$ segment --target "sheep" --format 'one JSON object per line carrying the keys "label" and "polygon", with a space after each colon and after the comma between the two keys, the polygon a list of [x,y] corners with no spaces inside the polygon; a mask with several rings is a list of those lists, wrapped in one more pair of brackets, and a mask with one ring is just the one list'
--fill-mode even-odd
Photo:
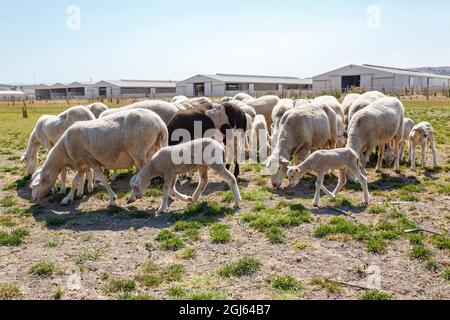
{"label": "sheep", "polygon": [[[47,150],[51,150],[67,129],[77,121],[87,121],[94,120],[95,118],[94,114],[83,106],[77,106],[69,109],[57,116],[45,115],[40,118],[31,134],[26,151],[22,156],[20,161],[26,165],[28,175],[32,176],[36,171],[38,164],[38,154],[40,147],[42,147]],[[65,184],[67,176],[67,171],[65,168],[61,175],[61,186],[60,193],[66,193],[66,188]]]}
{"label": "sheep", "polygon": [[171,104],[176,107],[178,110],[179,111],[185,110],[187,109],[182,103],[176,102]]}
{"label": "sheep", "polygon": [[280,135],[276,146],[266,163],[272,181],[272,185],[276,190],[280,187],[287,171],[290,160],[293,156],[295,164],[301,163],[309,154],[312,149],[318,150],[329,144],[332,133],[330,125],[330,120],[327,114],[323,109],[311,106],[292,110],[285,114],[280,125]]}
{"label": "sheep", "polygon": [[278,103],[281,100],[276,96],[263,96],[263,97],[249,101],[244,101],[246,104],[254,108],[257,114],[259,114],[263,115],[266,119],[267,124],[270,129],[272,125],[272,112],[274,108]]}
{"label": "sheep", "polygon": [[222,97],[220,100],[221,103],[226,102],[228,102],[233,101],[233,97]]}
{"label": "sheep", "polygon": [[[409,136],[415,125],[413,120],[405,117],[404,122],[403,140],[400,144],[400,161],[403,161],[405,149],[405,144],[409,142]],[[394,150],[391,146],[391,144],[387,144],[386,146],[384,159],[387,167],[391,167],[395,160],[395,155]],[[409,161],[411,161],[411,154],[409,154]]]}
{"label": "sheep", "polygon": [[331,96],[322,96],[315,99],[311,102],[312,105],[320,107],[327,106],[331,108],[335,112],[337,123],[337,134],[336,147],[340,148],[345,146],[346,142],[346,138],[345,137],[346,133],[344,121],[344,111],[340,103],[335,97]]}
{"label": "sheep", "polygon": [[355,101],[361,97],[361,94],[353,93],[351,93],[346,95],[341,105],[342,105],[344,112],[345,123],[349,123],[347,121],[348,114],[351,106]]}
{"label": "sheep", "polygon": [[364,109],[355,114],[349,125],[347,147],[353,149],[359,156],[363,169],[364,169],[374,148],[378,146],[380,150],[376,169],[377,173],[381,170],[384,156],[385,144],[389,143],[393,141],[396,158],[395,163],[395,169],[398,174],[400,171],[400,143],[403,139],[404,123],[404,108],[402,103],[396,98],[387,97],[377,100]]}
{"label": "sheep", "polygon": [[181,103],[183,101],[188,100],[188,97],[187,97],[183,95],[181,95],[173,97],[172,102],[173,103],[178,103],[176,102]]}
{"label": "sheep", "polygon": [[[351,149],[345,148],[329,150],[323,150],[317,151],[310,155],[306,160],[296,167],[289,167],[287,175],[289,180],[290,187],[295,187],[299,182],[303,173],[313,172],[317,173],[316,191],[313,203],[313,206],[319,207],[320,201],[320,194],[322,189],[333,201],[339,192],[340,192],[347,182],[346,176],[348,171],[352,173],[357,178],[361,185],[364,193],[364,202],[368,206],[370,198],[368,188],[368,180],[362,173],[359,164],[359,159],[357,153]],[[323,184],[325,174],[330,170],[340,170],[339,181],[337,186],[334,192],[330,192]]]}
{"label": "sheep", "polygon": [[109,109],[105,104],[101,103],[92,103],[94,104],[87,105],[86,108],[94,114],[95,118],[99,118],[101,114]]}
{"label": "sheep", "polygon": [[236,95],[235,95],[232,100],[235,100],[243,102],[247,101],[251,101],[256,100],[255,98],[246,93],[240,93]]}
{"label": "sheep", "polygon": [[297,99],[294,104],[294,108],[299,108],[310,104],[311,102],[310,100],[306,99]]}
{"label": "sheep", "polygon": [[293,109],[294,105],[295,104],[293,100],[289,99],[283,99],[278,102],[278,103],[274,108],[272,112],[272,127],[271,146],[273,147],[275,146],[277,141],[278,141],[279,130],[279,126],[282,118],[289,110]]}
{"label": "sheep", "polygon": [[261,162],[267,161],[267,156],[270,151],[270,147],[268,139],[269,134],[268,133],[268,127],[266,122],[264,116],[260,115],[257,115],[253,123],[251,131],[250,146],[250,160],[257,160],[257,156],[259,153],[259,158]]}
{"label": "sheep", "polygon": [[254,120],[257,114],[254,108],[240,101],[236,100],[232,100],[228,102],[232,104],[233,104],[241,109],[244,113],[248,115]]}
{"label": "sheep", "polygon": [[383,93],[376,91],[371,91],[361,95],[361,97],[354,101],[349,110],[346,124],[349,124],[354,115],[361,110],[367,107],[372,103],[375,101],[386,97]]}
{"label": "sheep", "polygon": [[178,103],[180,103],[187,109],[191,109],[204,104],[208,103],[212,103],[212,102],[209,98],[205,97],[197,97],[193,98],[189,98],[186,100],[181,101]]}
{"label": "sheep", "polygon": [[[227,182],[233,194],[236,209],[239,209],[241,198],[236,179],[224,166],[224,157],[225,151],[223,146],[215,140],[208,138],[204,138],[173,146],[162,148],[144,167],[140,172],[131,179],[132,194],[129,199],[129,204],[140,198],[152,179],[156,177],[162,177],[164,180],[164,195],[162,203],[157,212],[158,214],[166,212],[168,208],[169,197],[173,195],[180,200],[186,202],[198,202],[208,183],[208,169],[211,168],[223,179]],[[185,174],[192,171],[199,171],[200,181],[198,186],[192,197],[181,194],[176,190],[176,184],[178,179],[178,175]]]}
{"label": "sheep", "polygon": [[146,109],[154,112],[159,115],[166,124],[167,125],[172,118],[179,110],[179,109],[172,104],[164,101],[154,100],[148,100],[146,101],[138,102],[124,107],[115,109],[111,109],[102,113],[100,117],[105,117],[119,112],[140,109]]}
{"label": "sheep", "polygon": [[438,155],[433,134],[434,130],[431,124],[427,122],[421,122],[413,128],[409,136],[410,149],[411,169],[416,171],[416,147],[419,146],[421,147],[422,159],[422,166],[426,168],[427,162],[427,155],[428,144],[430,144],[432,150],[433,158],[433,164],[435,168],[438,167]]}
{"label": "sheep", "polygon": [[74,189],[79,183],[83,175],[93,169],[95,174],[106,188],[109,195],[109,204],[114,207],[117,197],[110,187],[102,169],[114,170],[127,169],[134,165],[140,170],[160,148],[168,145],[168,134],[166,125],[156,113],[143,109],[115,113],[109,116],[90,121],[76,123],[68,129],[50,152],[42,169],[36,173],[32,183],[32,201],[37,202],[42,201],[56,181],[58,174],[67,166],[78,172],[73,181],[73,187],[70,193],[60,204],[65,205],[74,199]]}

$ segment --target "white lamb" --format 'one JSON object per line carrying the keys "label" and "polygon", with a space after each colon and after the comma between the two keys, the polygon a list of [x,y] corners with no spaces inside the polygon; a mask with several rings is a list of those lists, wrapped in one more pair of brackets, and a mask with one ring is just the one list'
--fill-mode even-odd
{"label": "white lamb", "polygon": [[183,95],[178,95],[180,96],[176,96],[172,99],[172,103],[178,103],[176,102],[181,103],[183,101],[188,100],[188,97],[187,97]]}
{"label": "white lamb", "polygon": [[48,193],[62,170],[67,166],[78,172],[73,181],[73,187],[70,193],[60,204],[66,205],[74,199],[74,190],[84,175],[93,169],[95,174],[108,191],[110,205],[116,205],[116,196],[109,185],[103,169],[113,170],[128,169],[134,165],[140,170],[160,148],[168,145],[168,133],[166,125],[156,113],[144,109],[121,112],[95,120],[84,122],[78,122],[69,128],[50,152],[42,169],[37,173],[32,183],[32,201],[41,201]]}
{"label": "white lamb", "polygon": [[[403,161],[405,152],[405,145],[408,144],[409,146],[409,136],[415,125],[413,120],[405,117],[404,122],[403,140],[400,144],[400,161]],[[395,154],[392,142],[391,144],[386,144],[385,155],[384,159],[387,167],[391,167],[393,164],[395,160]],[[409,157],[408,161],[411,161],[411,154],[409,154]]]}
{"label": "white lamb", "polygon": [[347,120],[347,124],[349,124],[356,113],[363,109],[367,107],[372,103],[378,100],[386,97],[383,93],[376,91],[372,91],[364,94],[358,99],[354,101],[349,110]]}
{"label": "white lamb", "polygon": [[404,108],[402,103],[396,98],[387,97],[378,100],[374,102],[366,108],[360,111],[354,116],[349,125],[348,134],[348,140],[347,147],[353,149],[357,153],[364,169],[374,149],[378,146],[380,151],[376,169],[379,173],[382,167],[384,155],[385,145],[393,141],[396,158],[395,163],[395,168],[396,172],[400,172],[400,143],[403,139],[404,123]]}
{"label": "white lamb", "polygon": [[237,106],[248,115],[254,120],[257,114],[254,108],[250,106],[243,102],[236,100],[231,100],[228,102]]}
{"label": "white lamb", "polygon": [[311,102],[310,100],[306,99],[299,99],[295,100],[294,108],[299,108],[310,104]]}
{"label": "white lamb", "polygon": [[[164,180],[164,197],[158,213],[164,213],[169,207],[168,200],[173,195],[181,201],[188,202],[192,201],[197,202],[207,186],[208,182],[208,169],[211,168],[223,179],[227,182],[233,194],[236,209],[239,208],[241,198],[237,184],[236,178],[225,168],[224,161],[224,157],[225,151],[223,145],[212,139],[207,138],[195,140],[182,144],[161,149],[144,167],[140,172],[131,179],[132,193],[129,200],[130,204],[141,197],[153,178],[161,176]],[[194,171],[199,171],[200,182],[192,197],[181,194],[176,190],[176,185],[179,175],[185,174]]]}
{"label": "white lamb", "polygon": [[101,103],[97,102],[99,103],[94,103],[86,106],[86,108],[94,114],[95,118],[99,118],[101,114],[109,109],[105,104]]}
{"label": "white lamb", "polygon": [[438,167],[438,155],[433,134],[434,130],[431,124],[427,122],[421,122],[413,128],[409,136],[411,161],[411,169],[416,171],[416,147],[419,146],[421,147],[422,159],[422,166],[426,168],[427,162],[427,155],[428,143],[431,147],[433,156],[433,164],[435,168]]}
{"label": "white lamb", "polygon": [[242,102],[246,101],[250,101],[255,100],[255,98],[246,93],[240,93],[236,95],[235,95],[232,100],[242,101]]}
{"label": "white lamb", "polygon": [[[38,152],[41,147],[47,150],[51,150],[67,129],[76,122],[81,121],[87,121],[94,120],[95,116],[89,110],[82,106],[77,106],[69,109],[57,116],[47,115],[42,116],[38,121],[33,131],[30,136],[26,152],[21,156],[21,162],[24,163],[30,176],[34,174],[38,165]],[[60,193],[66,193],[66,187],[67,169],[64,169],[61,175],[61,186]]]}
{"label": "white lamb", "polygon": [[337,134],[336,147],[340,148],[345,146],[346,142],[345,134],[346,135],[344,120],[344,112],[342,106],[336,98],[332,96],[322,96],[315,99],[311,102],[312,105],[320,107],[327,106],[331,108],[335,112],[337,121]]}
{"label": "white lamb", "polygon": [[[323,109],[311,106],[292,110],[285,114],[281,122],[279,138],[277,144],[268,160],[266,161],[266,165],[271,175],[272,185],[276,189],[281,187],[282,183],[287,171],[291,159],[294,158],[294,163],[299,164],[305,160],[312,150],[318,150],[330,145],[332,139],[332,131],[329,117]],[[333,125],[336,126],[336,119]],[[334,115],[334,110],[330,110]]]}
{"label": "white lamb", "polygon": [[355,101],[361,97],[361,94],[352,93],[346,95],[342,103],[342,106],[344,110],[344,113],[345,123],[348,123],[347,117],[348,117],[349,110],[351,106]]}
{"label": "white lamb", "polygon": [[[289,167],[288,172],[288,178],[290,183],[290,187],[295,187],[300,181],[302,174],[310,172],[314,172],[317,173],[316,191],[313,206],[319,206],[320,202],[320,194],[322,189],[333,201],[346,184],[347,182],[346,176],[348,171],[356,177],[362,186],[364,193],[364,201],[367,206],[369,202],[369,195],[367,178],[362,173],[359,164],[358,156],[355,151],[347,148],[341,148],[343,149],[325,150],[316,151],[312,154],[302,163],[295,167]],[[339,181],[337,186],[334,192],[330,192],[323,184],[325,174],[330,170],[340,170]]]}
{"label": "white lamb", "polygon": [[265,118],[261,115],[257,115],[253,123],[251,131],[250,146],[250,159],[257,160],[257,155],[259,155],[259,159],[261,162],[265,162],[270,152],[270,147],[268,139],[269,138],[268,127]]}
{"label": "white lamb", "polygon": [[290,110],[294,109],[294,101],[290,99],[281,99],[275,107],[272,112],[272,129],[271,146],[273,147],[275,146],[278,139],[279,132],[279,128],[282,117]]}
{"label": "white lamb", "polygon": [[272,112],[274,108],[278,103],[281,100],[276,96],[263,96],[263,97],[249,101],[244,101],[246,104],[254,108],[257,114],[259,114],[263,115],[266,119],[267,124],[270,129],[272,125]]}

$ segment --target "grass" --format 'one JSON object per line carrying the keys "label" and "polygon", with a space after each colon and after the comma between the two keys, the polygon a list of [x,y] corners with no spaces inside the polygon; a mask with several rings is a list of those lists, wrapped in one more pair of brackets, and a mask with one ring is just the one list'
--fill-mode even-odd
{"label": "grass", "polygon": [[101,258],[105,251],[106,247],[101,248],[99,249],[94,247],[92,248],[88,248],[84,249],[80,252],[77,254],[71,256],[74,263],[80,266],[84,265],[87,261],[93,262],[97,261]]}
{"label": "grass", "polygon": [[433,236],[432,240],[434,247],[440,250],[449,250],[450,248],[450,238],[445,236],[439,236],[435,235],[437,236]]}
{"label": "grass", "polygon": [[134,291],[136,287],[136,284],[134,280],[130,279],[109,279],[107,284],[105,287],[105,292],[109,294],[124,293],[128,293]]}
{"label": "grass", "polygon": [[282,229],[276,226],[272,226],[265,231],[266,236],[272,244],[280,244],[284,243],[284,239],[285,237]]}
{"label": "grass", "polygon": [[194,241],[198,241],[201,238],[200,234],[201,224],[195,221],[178,221],[174,226],[174,230],[178,232],[183,232],[185,236],[187,236],[190,240]]}
{"label": "grass", "polygon": [[18,246],[22,244],[24,240],[24,239],[29,233],[27,230],[23,229],[17,229],[9,233],[8,232],[0,231],[0,246]]}
{"label": "grass", "polygon": [[[242,200],[244,201],[253,202],[257,202],[269,200],[274,198],[274,196],[267,187],[257,189],[253,190],[240,190]],[[227,202],[229,202],[228,203],[233,201],[233,195],[231,191],[227,191],[224,195],[222,199],[222,201]]]}
{"label": "grass", "polygon": [[12,207],[18,204],[18,203],[17,199],[14,196],[8,195],[4,197],[0,200],[0,207]]}
{"label": "grass", "polygon": [[45,261],[47,262],[42,262],[33,266],[29,269],[29,273],[34,276],[40,278],[44,278],[51,277],[54,273],[56,270],[56,266],[53,262],[49,261]]}
{"label": "grass", "polygon": [[51,218],[46,218],[44,221],[44,225],[49,228],[54,228],[64,226],[68,221],[68,219],[67,218],[57,217],[49,217]]}
{"label": "grass", "polygon": [[328,293],[333,294],[339,293],[341,290],[341,288],[338,283],[335,282],[328,279],[316,278],[315,278],[311,280],[311,284],[313,285],[321,288],[327,290]]}
{"label": "grass", "polygon": [[168,296],[175,298],[181,299],[182,298],[187,294],[187,290],[183,287],[179,286],[174,286],[170,288],[169,287],[168,293],[167,291]]}
{"label": "grass", "polygon": [[14,227],[18,224],[10,217],[0,217],[0,226],[3,226],[9,228]]}
{"label": "grass", "polygon": [[260,261],[254,258],[250,257],[244,257],[236,261],[226,265],[219,270],[219,275],[226,278],[235,277],[239,277],[248,276],[252,275],[258,271],[262,265]]}
{"label": "grass", "polygon": [[216,222],[221,218],[235,214],[233,209],[220,206],[217,202],[204,202],[202,203],[192,203],[188,205],[184,211],[177,215],[173,215],[172,218],[177,221],[188,221],[194,218],[200,223],[204,225],[209,225]]}
{"label": "grass", "polygon": [[118,300],[125,301],[150,301],[155,300],[154,298],[146,294],[141,293],[135,294],[137,293],[126,292],[124,293],[123,293],[118,296]]}
{"label": "grass", "polygon": [[299,292],[303,290],[304,288],[300,281],[296,280],[295,278],[290,275],[286,274],[287,275],[278,276],[274,278],[269,280],[269,282],[273,288],[281,291],[292,292]]}
{"label": "grass", "polygon": [[186,300],[201,301],[219,301],[228,300],[228,299],[227,295],[221,292],[214,290],[202,290],[198,291],[195,291],[190,294],[186,296]]}
{"label": "grass", "polygon": [[362,295],[361,299],[364,300],[392,300],[393,298],[394,297],[390,294],[376,290],[370,290],[372,291],[367,291]]}
{"label": "grass", "polygon": [[64,293],[64,292],[61,288],[60,286],[57,286],[53,295],[53,299],[55,300],[59,300],[63,297]]}
{"label": "grass", "polygon": [[160,244],[161,249],[168,251],[176,251],[184,247],[184,241],[179,237],[170,231],[168,230],[163,230],[156,236],[155,240],[159,242]]}
{"label": "grass", "polygon": [[447,267],[446,269],[445,267],[442,273],[442,277],[445,278],[443,279],[450,282],[450,268]]}
{"label": "grass", "polygon": [[181,281],[185,273],[183,265],[177,264],[170,264],[164,267],[162,267],[152,262],[146,262],[140,269],[138,273],[134,279],[146,287],[151,288],[157,287],[164,283],[168,283]]}
{"label": "grass", "polygon": [[377,215],[381,214],[386,213],[386,208],[385,206],[377,205],[373,205],[368,208],[368,213],[370,214]]}
{"label": "grass", "polygon": [[209,231],[209,234],[212,240],[212,243],[217,244],[223,244],[227,243],[231,241],[231,238],[230,227],[224,224],[215,224],[213,225],[212,225]]}
{"label": "grass", "polygon": [[3,284],[5,285],[0,285],[0,300],[8,300],[17,299],[22,297],[22,294],[19,286],[15,284]]}
{"label": "grass", "polygon": [[427,261],[428,259],[432,257],[432,252],[427,248],[423,245],[414,245],[410,252],[410,255],[411,259],[419,260],[423,261]]}

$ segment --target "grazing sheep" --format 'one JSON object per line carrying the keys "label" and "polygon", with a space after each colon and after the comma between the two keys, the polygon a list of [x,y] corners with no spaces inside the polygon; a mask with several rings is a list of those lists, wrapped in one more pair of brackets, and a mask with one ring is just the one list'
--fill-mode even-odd
{"label": "grazing sheep", "polygon": [[[295,167],[289,167],[288,172],[288,178],[290,183],[290,187],[295,187],[299,182],[303,173],[313,172],[317,173],[316,191],[313,206],[319,206],[320,202],[320,193],[322,189],[333,201],[339,192],[340,192],[347,182],[346,176],[348,171],[356,177],[362,186],[364,193],[364,201],[367,206],[369,202],[368,180],[362,173],[359,164],[358,156],[355,151],[347,148],[341,148],[343,149],[325,150],[316,151],[312,154],[302,163]],[[325,174],[330,170],[340,170],[339,181],[335,190],[331,193],[323,184]]]}
{"label": "grazing sheep", "polygon": [[197,97],[193,98],[188,98],[187,100],[183,100],[178,103],[180,103],[187,109],[191,109],[196,107],[199,106],[203,105],[207,103],[212,103],[212,102],[209,98],[205,97]]}
{"label": "grazing sheep", "polygon": [[409,136],[410,149],[411,169],[416,171],[416,147],[419,146],[421,147],[422,159],[422,166],[426,168],[427,162],[427,155],[428,143],[431,147],[433,156],[433,164],[435,168],[438,167],[438,155],[433,134],[434,130],[431,124],[427,122],[421,122],[413,128]]}
{"label": "grazing sheep", "polygon": [[272,125],[272,112],[274,108],[278,103],[281,100],[276,96],[263,96],[263,97],[249,101],[244,101],[246,104],[254,108],[257,114],[259,114],[263,115],[266,119],[267,124],[270,129]]}
{"label": "grazing sheep", "polygon": [[294,158],[295,165],[301,163],[309,154],[313,149],[317,150],[322,148],[330,143],[332,132],[328,115],[323,109],[311,106],[292,110],[285,114],[280,125],[280,134],[277,144],[268,160],[266,161],[266,165],[272,175],[271,179],[273,188],[280,188],[288,168],[291,158]]}
{"label": "grazing sheep", "polygon": [[235,105],[238,107],[253,119],[255,119],[255,118],[257,114],[254,108],[248,105],[247,104],[237,100],[232,100],[228,102]]}
{"label": "grazing sheep", "polygon": [[265,162],[270,151],[270,147],[268,139],[269,136],[267,124],[263,115],[257,115],[253,123],[251,131],[250,146],[250,159],[257,160],[257,154],[261,162]]}
{"label": "grazing sheep", "polygon": [[[31,134],[26,151],[22,156],[20,161],[26,165],[28,174],[31,176],[35,173],[38,165],[38,154],[40,147],[50,151],[53,147],[68,128],[76,122],[81,121],[87,121],[94,120],[95,116],[89,110],[82,106],[77,106],[69,109],[57,116],[45,115],[40,118]],[[65,194],[66,190],[67,169],[64,169],[60,177],[61,183],[61,187],[60,192]]]}
{"label": "grazing sheep", "polygon": [[[223,179],[227,182],[233,194],[236,209],[239,208],[241,198],[236,179],[224,166],[224,157],[225,151],[223,145],[212,139],[205,138],[195,140],[175,146],[166,147],[157,152],[153,158],[148,162],[140,172],[131,179],[132,193],[129,200],[129,204],[141,197],[153,178],[161,176],[164,180],[164,197],[158,213],[164,213],[168,208],[169,197],[173,195],[183,202],[197,202],[207,186],[208,182],[208,169],[211,168]],[[200,181],[198,186],[192,197],[181,194],[176,190],[176,185],[179,175],[188,173],[192,171],[199,171]]]}
{"label": "grazing sheep", "polygon": [[116,196],[109,185],[103,169],[113,170],[128,169],[134,165],[140,170],[161,147],[167,146],[168,142],[167,126],[156,113],[143,109],[135,110],[119,112],[106,117],[90,121],[76,123],[68,129],[50,152],[42,169],[36,173],[32,183],[32,199],[36,202],[41,201],[48,193],[62,170],[67,166],[78,172],[73,181],[73,187],[70,194],[60,203],[64,205],[73,200],[75,188],[79,183],[84,174],[93,169],[95,174],[108,191],[110,205],[116,205]]}
{"label": "grazing sheep", "polygon": [[349,109],[347,120],[347,126],[351,121],[351,120],[356,113],[365,108],[375,101],[386,97],[383,93],[376,91],[372,91],[364,94],[359,98],[353,102],[353,103]]}
{"label": "grazing sheep", "polygon": [[86,108],[94,114],[95,118],[99,118],[101,114],[109,109],[105,104],[101,103],[92,103],[94,104],[87,105]]}
{"label": "grazing sheep", "polygon": [[139,102],[120,108],[108,110],[101,114],[101,118],[117,113],[124,111],[134,110],[139,109],[145,109],[154,112],[159,115],[166,125],[167,125],[172,118],[179,110],[179,109],[172,104],[164,101],[154,100],[149,100],[145,101]]}
{"label": "grazing sheep", "polygon": [[178,110],[179,111],[185,110],[187,109],[182,103],[176,102],[171,104],[176,107]]}
{"label": "grazing sheep", "polygon": [[310,100],[304,99],[298,99],[295,101],[294,108],[299,108],[310,104],[311,102]]}
{"label": "grazing sheep", "polygon": [[341,105],[342,105],[344,112],[345,123],[349,123],[347,121],[348,114],[351,106],[355,101],[361,97],[361,94],[352,93],[346,95]]}
{"label": "grazing sheep", "polygon": [[256,100],[255,98],[246,93],[240,93],[236,95],[235,95],[232,100],[235,100],[243,102],[247,101],[251,101]]}
{"label": "grazing sheep", "polygon": [[396,98],[387,97],[377,100],[364,109],[355,114],[349,125],[348,134],[348,140],[347,147],[353,149],[357,153],[364,169],[374,149],[379,146],[379,155],[376,169],[377,173],[381,170],[383,162],[385,148],[385,144],[393,142],[396,157],[395,164],[395,168],[396,172],[400,172],[400,143],[403,139],[404,123],[404,108],[402,103]]}
{"label": "grazing sheep", "polygon": [[188,97],[187,97],[183,95],[179,95],[181,96],[176,96],[172,99],[172,103],[178,103],[176,102],[181,103],[183,101],[188,100]]}
{"label": "grazing sheep", "polygon": [[[413,120],[405,117],[404,122],[403,140],[400,144],[400,161],[403,161],[404,157],[405,150],[405,146],[409,141],[409,136],[415,125]],[[386,145],[384,161],[387,167],[391,167],[393,164],[395,160],[395,156],[394,149],[391,145],[392,144],[388,144]],[[409,161],[411,161],[411,154],[409,154]]]}
{"label": "grazing sheep", "polygon": [[282,118],[288,111],[293,109],[295,104],[293,100],[289,99],[281,99],[275,107],[272,112],[272,127],[271,146],[274,147],[278,139],[279,131],[279,126]]}
{"label": "grazing sheep", "polygon": [[336,147],[341,148],[345,146],[346,142],[346,136],[345,138],[346,133],[344,121],[344,112],[342,106],[336,98],[332,96],[322,96],[313,100],[311,103],[314,106],[322,107],[327,106],[331,108],[335,113],[336,118],[337,122],[337,132]]}
{"label": "grazing sheep", "polygon": [[222,97],[220,100],[221,103],[226,102],[228,102],[233,101],[233,97]]}

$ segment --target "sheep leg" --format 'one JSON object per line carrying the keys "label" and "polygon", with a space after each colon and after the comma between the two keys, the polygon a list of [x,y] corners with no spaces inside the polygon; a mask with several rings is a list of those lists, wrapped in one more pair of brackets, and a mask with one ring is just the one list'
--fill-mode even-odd
{"label": "sheep leg", "polygon": [[191,198],[189,196],[182,194],[176,190],[176,185],[178,181],[178,176],[175,176],[171,183],[172,187],[172,195],[173,195],[178,199],[181,201],[186,202],[190,202],[191,200]]}
{"label": "sheep leg", "polygon": [[235,204],[235,209],[239,209],[241,200],[241,197],[236,178],[222,165],[214,165],[216,166],[212,166],[212,169],[221,177],[226,181],[232,191]]}
{"label": "sheep leg", "polygon": [[410,154],[411,166],[411,170],[415,171],[416,169],[416,154],[415,145],[413,141],[410,141]]}
{"label": "sheep leg", "polygon": [[78,198],[82,198],[84,194],[85,188],[85,186],[86,174],[83,172],[80,177],[79,182],[78,186],[77,184],[78,189],[77,196]]}
{"label": "sheep leg", "polygon": [[86,174],[87,181],[88,183],[87,185],[88,193],[92,193],[94,190],[94,177],[93,172],[92,170],[88,170]]}
{"label": "sheep leg", "polygon": [[332,193],[334,198],[332,199],[335,199],[337,195],[343,188],[347,183],[347,170],[343,170],[345,169],[341,170],[340,169],[339,176],[338,184],[337,186],[333,193]]}
{"label": "sheep leg", "polygon": [[61,201],[60,205],[67,205],[72,201],[74,200],[75,192],[81,180],[85,181],[84,180],[84,173],[78,171],[73,179],[72,186],[72,187],[68,195]]}
{"label": "sheep leg", "polygon": [[114,170],[111,176],[111,182],[115,182],[117,180],[118,176],[118,171],[116,170]]}
{"label": "sheep leg", "polygon": [[361,185],[364,193],[364,201],[366,205],[368,205],[370,200],[368,185],[368,180],[362,173],[358,167],[357,166],[355,167],[350,167],[349,169],[352,173],[357,179]]}
{"label": "sheep leg", "polygon": [[165,177],[164,181],[165,181],[163,189],[164,194],[162,202],[160,207],[157,212],[159,214],[166,212],[169,207],[169,196],[171,195],[172,191],[171,181]]}
{"label": "sheep leg", "polygon": [[400,173],[400,144],[402,140],[402,136],[397,136],[394,142],[395,161],[395,171],[396,173]]}
{"label": "sheep leg", "polygon": [[318,207],[320,203],[320,198],[321,188],[323,184],[325,172],[319,172],[318,175],[316,183],[316,191],[314,199],[313,204],[314,207]]}
{"label": "sheep leg", "polygon": [[432,149],[433,157],[433,164],[435,168],[438,167],[438,151],[437,151],[435,142],[434,137],[432,133],[430,133],[430,144]]}
{"label": "sheep leg", "polygon": [[377,171],[375,172],[380,172],[383,166],[383,162],[385,150],[385,145],[384,143],[379,146],[379,150],[378,161],[375,170]]}
{"label": "sheep leg", "polygon": [[108,182],[108,180],[101,168],[96,168],[94,169],[94,173],[100,180],[100,181],[106,189],[108,193],[109,197],[109,205],[111,206],[115,206],[117,197],[116,195],[110,186]]}
{"label": "sheep leg", "polygon": [[201,168],[199,171],[199,184],[192,197],[192,201],[194,202],[198,202],[202,194],[205,190],[207,186],[208,180],[208,169],[206,168]]}
{"label": "sheep leg", "polygon": [[66,192],[66,183],[67,179],[68,169],[66,166],[62,171],[60,175],[60,194],[65,194]]}
{"label": "sheep leg", "polygon": [[422,166],[425,168],[427,165],[427,142],[426,142],[422,144],[421,147],[422,162]]}

